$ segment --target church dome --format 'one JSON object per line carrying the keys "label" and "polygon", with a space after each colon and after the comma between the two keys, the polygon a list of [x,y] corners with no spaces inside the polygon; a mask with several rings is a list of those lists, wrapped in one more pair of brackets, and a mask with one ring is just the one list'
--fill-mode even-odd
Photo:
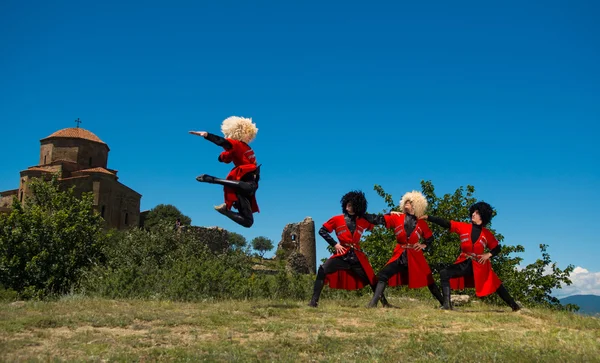
{"label": "church dome", "polygon": [[53,138],[74,138],[83,139],[103,144],[105,144],[100,138],[93,133],[85,129],[77,127],[72,128],[66,128],[55,132],[41,141]]}

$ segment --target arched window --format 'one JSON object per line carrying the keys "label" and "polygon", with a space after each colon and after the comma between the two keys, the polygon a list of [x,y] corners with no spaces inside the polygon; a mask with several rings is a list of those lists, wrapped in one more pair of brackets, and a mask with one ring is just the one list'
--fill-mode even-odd
{"label": "arched window", "polygon": [[125,225],[128,225],[128,214],[126,211],[125,215],[125,219],[124,221]]}
{"label": "arched window", "polygon": [[89,165],[91,168],[92,164],[92,157],[90,157],[89,160]]}
{"label": "arched window", "polygon": [[101,217],[104,218],[105,212],[105,205],[102,205],[101,210]]}

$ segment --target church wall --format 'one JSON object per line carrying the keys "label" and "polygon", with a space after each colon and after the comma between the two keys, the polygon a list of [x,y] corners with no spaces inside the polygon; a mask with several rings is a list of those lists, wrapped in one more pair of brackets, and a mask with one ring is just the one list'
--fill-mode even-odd
{"label": "church wall", "polygon": [[97,208],[100,214],[104,206],[104,218],[109,228],[113,228],[124,229],[138,226],[140,215],[140,202],[141,196],[127,187],[115,180],[104,179],[100,183],[99,189],[98,204]]}
{"label": "church wall", "polygon": [[45,165],[51,163],[52,157],[52,155],[53,145],[49,143],[45,144],[42,144],[40,148],[40,156],[39,165]]}
{"label": "church wall", "polygon": [[[79,169],[86,169],[92,167],[107,167],[108,153],[108,147],[104,144],[94,142],[80,139],[61,138],[57,138],[48,141],[42,145],[40,153],[40,164],[44,163],[44,157],[46,157],[46,163],[61,160],[70,161],[79,164]],[[92,162],[90,167],[90,157]]]}
{"label": "church wall", "polygon": [[78,164],[83,168],[91,168],[100,167],[107,168],[108,154],[108,149],[106,145],[96,143],[92,142],[88,142],[84,145],[82,144],[79,149],[77,160]]}

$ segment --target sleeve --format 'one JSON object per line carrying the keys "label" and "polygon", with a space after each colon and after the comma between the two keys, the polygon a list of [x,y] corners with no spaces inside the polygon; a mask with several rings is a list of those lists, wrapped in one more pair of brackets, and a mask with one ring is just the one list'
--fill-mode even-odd
{"label": "sleeve", "polygon": [[375,214],[365,213],[363,217],[366,220],[370,223],[376,225],[385,225],[386,221],[385,223],[384,215],[380,214]]}
{"label": "sleeve", "polygon": [[427,220],[444,228],[451,228],[451,221],[438,217],[434,216],[428,216]]}
{"label": "sleeve", "polygon": [[224,138],[214,134],[208,133],[207,134],[206,139],[211,142],[212,142],[218,146],[222,147],[226,150],[232,149],[232,145],[230,141]]}
{"label": "sleeve", "polygon": [[418,221],[420,227],[423,232],[423,237],[424,239],[428,239],[432,237],[433,235],[430,229],[425,221],[421,220]]}
{"label": "sleeve", "polygon": [[372,231],[375,226],[373,223],[369,223],[368,227],[367,228],[368,231]]}
{"label": "sleeve", "polygon": [[[490,232],[486,229],[486,238],[488,242],[487,245],[487,247],[491,252],[500,246],[499,243],[492,233]],[[498,253],[500,252],[498,249]]]}
{"label": "sleeve", "polygon": [[230,163],[233,161],[233,157],[236,149],[239,149],[238,146],[239,141],[231,139],[226,139],[227,142],[229,142],[230,148],[222,152],[219,156],[218,160],[221,162],[226,163]]}
{"label": "sleeve", "polygon": [[390,214],[386,214],[385,216],[384,214],[385,222],[385,227],[388,228],[394,228],[395,226],[394,216]]}
{"label": "sleeve", "polygon": [[337,243],[331,236],[327,229],[324,226],[320,228],[319,233],[320,236],[325,239],[328,244],[332,246],[335,246]]}
{"label": "sleeve", "polygon": [[449,230],[451,233],[455,233],[460,234],[462,229],[462,222],[450,221],[450,225]]}
{"label": "sleeve", "polygon": [[218,161],[225,163],[231,163],[233,160],[233,155],[232,150],[228,150],[230,151],[225,151],[220,154],[218,158]]}
{"label": "sleeve", "polygon": [[429,247],[433,241],[434,240],[433,235],[426,222],[422,220],[418,220],[420,221],[418,222],[420,227],[423,232],[423,236],[422,236],[424,240],[423,243]]}
{"label": "sleeve", "polygon": [[326,222],[324,223],[322,228],[325,228],[328,233],[330,233],[335,229],[336,225],[335,221],[335,217],[333,217]]}
{"label": "sleeve", "polygon": [[497,246],[490,251],[492,255],[492,257],[494,257],[498,255],[501,251],[501,246],[499,243]]}

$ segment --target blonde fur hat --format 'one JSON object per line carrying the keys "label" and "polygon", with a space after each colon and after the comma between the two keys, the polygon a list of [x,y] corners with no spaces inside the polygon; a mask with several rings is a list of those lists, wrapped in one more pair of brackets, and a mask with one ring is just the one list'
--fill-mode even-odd
{"label": "blonde fur hat", "polygon": [[414,215],[418,218],[424,215],[426,211],[428,203],[425,197],[421,192],[412,190],[414,191],[404,194],[400,202],[400,207],[401,211],[404,211],[404,206],[407,201],[410,201],[412,205],[414,211]]}
{"label": "blonde fur hat", "polygon": [[221,126],[221,130],[225,137],[244,142],[248,144],[255,139],[258,130],[255,123],[253,123],[251,118],[247,118],[235,116],[230,116],[224,120]]}

